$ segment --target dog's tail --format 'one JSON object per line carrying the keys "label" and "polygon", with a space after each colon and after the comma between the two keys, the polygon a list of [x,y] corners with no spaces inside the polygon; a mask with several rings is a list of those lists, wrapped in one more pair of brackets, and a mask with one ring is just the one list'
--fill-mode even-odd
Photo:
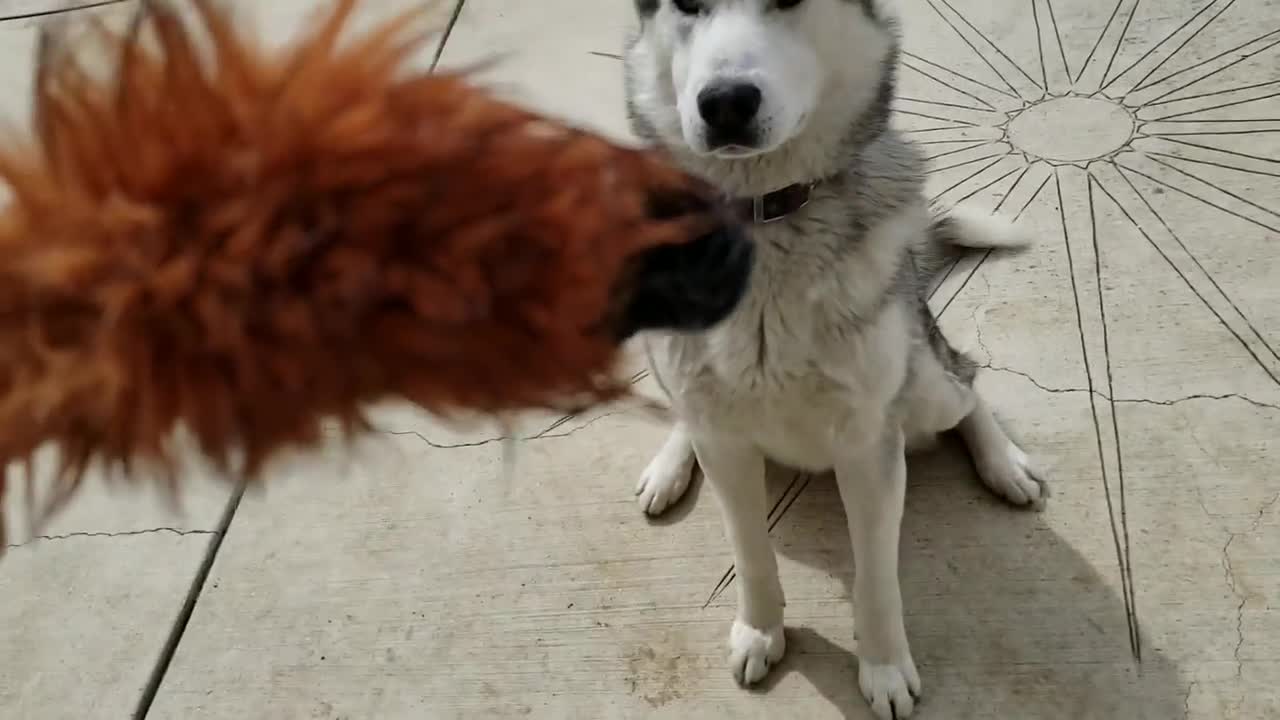
{"label": "dog's tail", "polygon": [[1031,245],[1030,238],[1020,230],[1016,224],[998,216],[964,207],[946,209],[934,209],[924,247],[917,250],[914,259],[918,276],[927,283],[935,282],[945,269],[963,256],[975,251],[1017,251]]}
{"label": "dog's tail", "polygon": [[958,249],[979,250],[1013,250],[1025,248],[1031,244],[1029,237],[1020,231],[1014,223],[993,214],[984,213],[963,206],[935,212],[930,227],[930,240],[941,249],[953,252]]}

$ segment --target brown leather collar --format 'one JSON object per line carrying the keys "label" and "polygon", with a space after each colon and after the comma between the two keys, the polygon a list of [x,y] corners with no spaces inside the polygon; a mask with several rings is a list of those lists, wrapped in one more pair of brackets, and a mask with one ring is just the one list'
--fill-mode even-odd
{"label": "brown leather collar", "polygon": [[811,198],[812,191],[818,182],[793,184],[760,196],[734,199],[730,201],[734,214],[746,223],[765,224],[786,218],[807,205]]}

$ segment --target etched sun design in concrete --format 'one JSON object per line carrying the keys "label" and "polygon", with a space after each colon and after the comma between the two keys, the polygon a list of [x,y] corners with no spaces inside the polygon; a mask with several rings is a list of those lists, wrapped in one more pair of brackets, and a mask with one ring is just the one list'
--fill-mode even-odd
{"label": "etched sun design in concrete", "polygon": [[[1040,237],[1036,258],[999,277],[1002,295],[1008,287],[1024,301],[1009,311],[1036,316],[1029,347],[1025,319],[1016,340],[992,342],[1000,323],[978,318],[994,310],[974,296],[974,279],[993,271],[988,256],[952,267],[934,291],[935,311],[952,316],[949,328],[970,342],[991,370],[1020,375],[1042,393],[1087,393],[1096,471],[1106,494],[1107,531],[1115,547],[1132,652],[1142,656],[1131,525],[1134,461],[1153,441],[1144,425],[1122,406],[1184,403],[1194,399],[1240,402],[1241,419],[1222,420],[1246,426],[1248,412],[1274,407],[1280,375],[1280,244],[1280,7],[1263,0],[1026,0],[1015,4],[979,0],[911,0],[905,3],[907,49],[899,73],[898,124],[927,150],[937,202],[976,202],[1022,221]],[[955,307],[966,307],[974,317],[969,326],[957,322]],[[1037,349],[1063,354],[1061,358],[1034,357]],[[1247,604],[1229,576],[1241,613]],[[1003,360],[1022,351],[1017,370]],[[1185,486],[1179,492],[1202,493],[1204,488]],[[1274,434],[1276,414],[1265,419]]]}

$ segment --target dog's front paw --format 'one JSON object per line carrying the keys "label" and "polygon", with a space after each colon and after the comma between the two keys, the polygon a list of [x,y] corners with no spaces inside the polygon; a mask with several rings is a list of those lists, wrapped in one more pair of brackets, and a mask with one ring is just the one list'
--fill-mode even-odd
{"label": "dog's front paw", "polygon": [[904,659],[890,664],[876,664],[859,660],[859,684],[863,695],[879,720],[902,720],[911,716],[921,692],[921,681],[913,659],[909,655]]}
{"label": "dog's front paw", "polygon": [[977,463],[980,476],[988,488],[1011,504],[1038,510],[1043,510],[1051,493],[1049,485],[1043,474],[1036,469],[1024,451],[1010,442],[1003,454],[988,458],[979,458]]}
{"label": "dog's front paw", "polygon": [[747,686],[755,684],[765,677],[773,666],[780,662],[785,652],[786,641],[783,626],[779,625],[766,630],[757,629],[735,619],[730,636],[730,666],[735,678],[739,685]]}
{"label": "dog's front paw", "polygon": [[692,477],[696,460],[691,448],[686,445],[669,441],[653,459],[645,469],[637,486],[636,493],[641,508],[647,515],[658,516],[680,499],[688,488]]}

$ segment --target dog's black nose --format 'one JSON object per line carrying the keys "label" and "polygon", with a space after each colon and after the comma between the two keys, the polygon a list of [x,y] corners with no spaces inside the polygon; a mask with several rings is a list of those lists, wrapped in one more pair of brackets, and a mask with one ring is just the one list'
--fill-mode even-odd
{"label": "dog's black nose", "polygon": [[699,111],[713,138],[722,138],[722,142],[712,144],[728,144],[735,143],[750,136],[750,128],[760,108],[762,101],[762,91],[754,84],[738,82],[711,84],[699,93],[697,100]]}

